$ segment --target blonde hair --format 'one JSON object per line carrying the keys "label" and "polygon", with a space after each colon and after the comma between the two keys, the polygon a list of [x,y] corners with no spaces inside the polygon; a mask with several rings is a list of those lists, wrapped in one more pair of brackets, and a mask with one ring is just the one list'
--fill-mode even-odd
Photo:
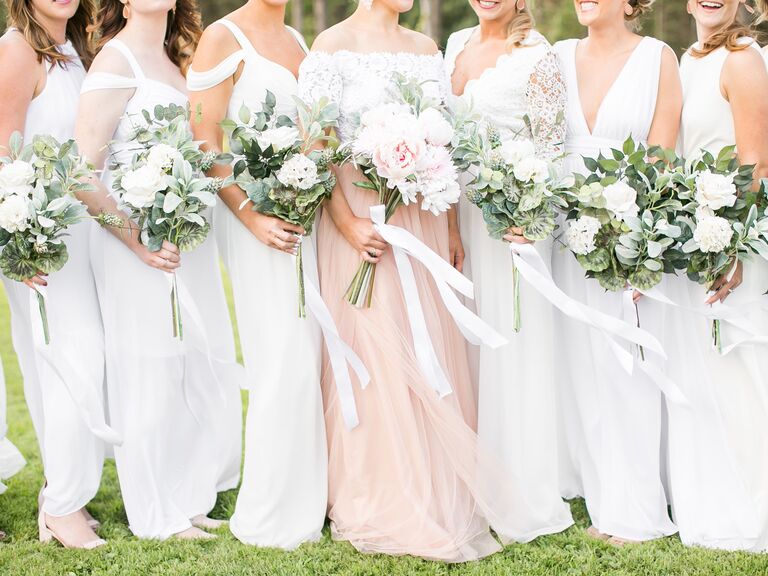
{"label": "blonde hair", "polygon": [[521,46],[535,26],[535,21],[533,16],[528,9],[526,5],[522,10],[517,10],[517,0],[513,0],[515,3],[516,13],[509,24],[507,30],[506,50],[510,51],[514,48]]}
{"label": "blonde hair", "polygon": [[625,20],[629,22],[635,21],[639,19],[651,10],[655,0],[629,0],[629,5],[633,8],[633,12],[629,15],[625,15]]}
{"label": "blonde hair", "polygon": [[717,31],[708,38],[697,48],[695,47],[690,50],[691,55],[697,58],[701,58],[706,56],[714,51],[724,47],[731,52],[744,50],[749,47],[749,43],[741,43],[739,39],[752,37],[755,32],[753,26],[765,21],[768,10],[768,0],[755,0],[753,24],[746,24],[739,21],[738,15],[734,21]]}

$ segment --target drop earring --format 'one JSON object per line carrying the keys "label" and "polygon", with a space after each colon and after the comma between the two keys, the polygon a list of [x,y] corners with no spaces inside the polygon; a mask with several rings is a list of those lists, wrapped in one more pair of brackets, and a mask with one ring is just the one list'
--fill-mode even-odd
{"label": "drop earring", "polygon": [[630,3],[626,3],[624,11],[626,16],[631,17],[634,13],[634,8]]}

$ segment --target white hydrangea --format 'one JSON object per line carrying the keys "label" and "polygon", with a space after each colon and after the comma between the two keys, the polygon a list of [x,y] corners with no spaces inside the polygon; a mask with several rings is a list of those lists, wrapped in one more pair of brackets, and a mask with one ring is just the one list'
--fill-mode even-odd
{"label": "white hydrangea", "polygon": [[726,249],[729,245],[733,235],[733,231],[730,222],[724,218],[716,216],[704,218],[697,222],[697,226],[694,232],[693,238],[701,251],[707,253],[719,253]]}
{"label": "white hydrangea", "polygon": [[700,173],[696,178],[696,190],[695,197],[696,201],[700,206],[708,208],[712,210],[718,210],[724,207],[733,207],[737,198],[737,191],[733,179],[733,175],[725,175],[713,173],[709,169]]}
{"label": "white hydrangea", "polygon": [[581,255],[587,255],[596,249],[595,238],[601,226],[600,221],[592,216],[583,216],[571,222],[566,234],[566,240],[571,250],[575,253]]}
{"label": "white hydrangea", "polygon": [[30,163],[17,159],[10,163],[5,165],[0,168],[0,199],[13,195],[25,196],[29,196],[33,190],[32,185],[35,179],[35,169]]}
{"label": "white hydrangea", "polygon": [[300,153],[289,158],[276,174],[277,179],[286,186],[297,188],[301,190],[309,190],[317,184],[318,180],[317,166],[311,159]]}
{"label": "white hydrangea", "polygon": [[7,197],[0,203],[0,227],[10,233],[13,233],[27,230],[30,226],[30,220],[31,216],[29,208],[29,200],[25,197],[13,194]]}
{"label": "white hydrangea", "polygon": [[522,182],[532,182],[539,184],[545,182],[549,174],[549,165],[543,160],[530,156],[523,159],[515,165],[513,170],[515,178]]}
{"label": "white hydrangea", "polygon": [[606,201],[606,208],[618,218],[622,220],[630,216],[635,216],[639,213],[639,208],[637,204],[637,192],[625,182],[619,181],[604,187],[603,192],[603,196]]}

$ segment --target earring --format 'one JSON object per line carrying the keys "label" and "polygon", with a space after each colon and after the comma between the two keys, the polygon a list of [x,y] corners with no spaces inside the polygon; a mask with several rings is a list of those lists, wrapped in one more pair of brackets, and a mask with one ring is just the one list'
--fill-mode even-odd
{"label": "earring", "polygon": [[629,17],[633,15],[635,10],[633,6],[629,3],[627,3],[624,10],[627,17],[628,16]]}

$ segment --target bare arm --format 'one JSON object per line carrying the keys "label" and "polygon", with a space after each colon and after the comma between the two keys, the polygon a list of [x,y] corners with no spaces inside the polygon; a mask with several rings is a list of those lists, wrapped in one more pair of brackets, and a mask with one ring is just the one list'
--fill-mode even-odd
{"label": "bare arm", "polygon": [[648,144],[660,146],[667,149],[672,149],[676,146],[678,135],[682,109],[682,86],[679,74],[677,59],[673,51],[669,47],[664,47],[661,62],[661,67],[657,100],[655,112],[648,138]]}

